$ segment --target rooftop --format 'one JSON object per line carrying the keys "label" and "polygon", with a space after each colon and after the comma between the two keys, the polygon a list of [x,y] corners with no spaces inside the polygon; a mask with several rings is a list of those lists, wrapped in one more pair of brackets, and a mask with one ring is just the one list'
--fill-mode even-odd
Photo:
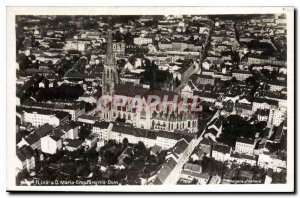
{"label": "rooftop", "polygon": [[228,153],[229,154],[231,150],[231,147],[229,146],[216,144],[216,145],[213,146],[213,151],[215,151],[220,152],[224,154]]}
{"label": "rooftop", "polygon": [[237,138],[237,141],[236,142],[244,143],[245,144],[249,144],[253,145],[255,141],[251,139],[245,138]]}

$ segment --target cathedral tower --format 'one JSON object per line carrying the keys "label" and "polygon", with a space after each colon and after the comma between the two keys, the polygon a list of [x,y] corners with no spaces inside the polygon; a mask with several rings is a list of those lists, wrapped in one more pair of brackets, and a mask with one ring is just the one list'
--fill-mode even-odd
{"label": "cathedral tower", "polygon": [[118,76],[117,72],[116,65],[115,57],[113,53],[112,36],[112,32],[109,28],[108,31],[107,46],[106,57],[104,63],[104,69],[102,81],[102,95],[109,95],[113,96],[114,94],[114,87],[115,83],[118,83]]}

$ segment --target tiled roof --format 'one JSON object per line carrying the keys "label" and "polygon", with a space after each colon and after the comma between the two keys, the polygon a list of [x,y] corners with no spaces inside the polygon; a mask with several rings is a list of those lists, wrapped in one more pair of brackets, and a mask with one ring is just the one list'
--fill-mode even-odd
{"label": "tiled roof", "polygon": [[202,179],[208,180],[210,176],[208,173],[199,173],[187,170],[182,170],[181,174],[183,174],[194,177]]}
{"label": "tiled roof", "polygon": [[134,86],[131,84],[127,83],[125,84],[116,84],[115,87],[115,95],[120,95],[130,97],[134,97],[139,95],[140,96],[144,96],[148,91],[148,89],[140,87]]}
{"label": "tiled roof", "polygon": [[96,121],[93,126],[99,128],[103,129],[107,129],[110,123],[109,122],[101,121]]}
{"label": "tiled roof", "polygon": [[236,103],[235,106],[237,108],[249,110],[252,110],[252,105],[248,104]]}
{"label": "tiled roof", "polygon": [[278,106],[278,101],[273,100],[264,98],[256,98],[258,97],[254,98],[253,102],[258,103],[266,103],[270,105],[273,105]]}
{"label": "tiled roof", "polygon": [[115,123],[112,128],[112,131],[115,132],[122,133],[130,135],[137,137],[142,137],[150,139],[155,139],[158,137],[170,139],[179,140],[185,136],[182,134],[172,132],[160,131],[153,131],[145,129],[136,128],[129,126],[118,124]]}
{"label": "tiled roof", "polygon": [[50,110],[56,109],[60,110],[61,109],[76,110],[80,108],[80,104],[75,104],[75,103],[70,105],[62,104],[51,103],[41,102],[35,102],[27,101],[23,103],[22,106],[26,107],[35,108],[39,108],[52,109]]}
{"label": "tiled roof", "polygon": [[183,168],[185,170],[194,171],[195,172],[199,172],[199,174],[202,170],[202,169],[201,165],[194,164],[190,163],[186,163]]}
{"label": "tiled roof", "polygon": [[155,184],[161,184],[165,181],[177,164],[175,160],[173,158],[169,158],[166,163],[165,162],[159,170],[157,175],[157,179],[155,180],[158,180],[153,183]]}
{"label": "tiled roof", "polygon": [[59,119],[63,119],[69,116],[69,113],[62,111],[56,111],[43,109],[35,108],[22,108],[22,111],[25,111],[27,113],[35,113],[43,115],[53,115],[57,117]]}
{"label": "tiled roof", "polygon": [[68,139],[66,140],[67,144],[66,146],[70,147],[77,148],[81,146],[83,144],[84,140],[77,139],[71,140],[72,139]]}
{"label": "tiled roof", "polygon": [[254,140],[253,139],[243,138],[237,138],[237,141],[236,142],[244,143],[245,144],[249,144],[253,145],[254,144]]}
{"label": "tiled roof", "polygon": [[61,138],[56,136],[50,136],[50,139],[51,137],[54,141],[59,142],[57,141],[61,140]]}
{"label": "tiled roof", "polygon": [[50,133],[53,129],[54,128],[50,125],[48,124],[44,124],[46,125],[43,125],[37,129],[34,133],[36,133],[39,137],[40,138],[44,137],[45,136]]}
{"label": "tiled roof", "polygon": [[204,133],[207,134],[211,133],[212,135],[217,136],[218,132],[215,128],[211,128],[209,129]]}
{"label": "tiled roof", "polygon": [[263,116],[269,116],[269,110],[267,109],[257,109],[257,114]]}
{"label": "tiled roof", "polygon": [[17,149],[16,153],[18,158],[22,161],[27,160],[25,159],[30,159],[33,155],[34,157],[34,152],[32,148],[29,146],[26,145],[22,146],[23,147]]}
{"label": "tiled roof", "polygon": [[194,95],[201,97],[208,98],[217,99],[219,96],[219,94],[211,93],[206,92],[194,91]]}
{"label": "tiled roof", "polygon": [[209,136],[208,138],[204,138],[200,143],[200,144],[207,145],[213,145],[214,143],[214,142]]}
{"label": "tiled roof", "polygon": [[238,158],[242,159],[243,157],[243,159],[254,160],[256,161],[256,157],[253,155],[249,155],[241,153],[233,152],[232,152],[230,156],[233,158]]}
{"label": "tiled roof", "polygon": [[217,144],[213,146],[213,151],[215,151],[223,153],[223,154],[230,153],[231,149],[231,147],[230,146],[222,145],[217,145]]}
{"label": "tiled roof", "polygon": [[186,141],[186,140],[183,139],[179,141],[175,146],[173,150],[175,154],[176,153],[178,155],[182,154],[186,149],[189,145]]}
{"label": "tiled roof", "polygon": [[40,138],[37,134],[33,132],[33,133],[30,134],[24,138],[26,142],[30,145],[34,144],[35,143],[40,140]]}

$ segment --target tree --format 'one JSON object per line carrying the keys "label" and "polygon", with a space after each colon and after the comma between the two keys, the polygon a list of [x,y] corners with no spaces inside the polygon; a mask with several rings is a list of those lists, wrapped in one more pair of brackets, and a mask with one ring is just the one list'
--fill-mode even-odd
{"label": "tree", "polygon": [[123,142],[124,146],[125,144],[127,148],[128,143],[129,143],[127,138],[125,137],[122,142]]}
{"label": "tree", "polygon": [[204,156],[201,162],[202,170],[202,172],[206,172],[213,175],[223,175],[224,168],[225,168],[223,163],[219,161],[214,160],[213,158],[209,158],[205,156]]}
{"label": "tree", "polygon": [[134,156],[138,158],[141,157],[146,159],[147,157],[150,153],[147,149],[143,142],[139,141],[138,144],[134,145]]}
{"label": "tree", "polygon": [[250,124],[247,120],[243,119],[241,116],[237,115],[231,115],[227,117],[223,124],[223,130],[218,140],[219,141],[230,146],[234,147],[237,139],[239,137],[250,138],[254,138],[256,132],[254,126]]}
{"label": "tree", "polygon": [[115,121],[121,123],[126,123],[126,119],[124,118],[117,117]]}
{"label": "tree", "polygon": [[264,130],[267,125],[267,122],[265,121],[261,121],[259,122],[258,122],[254,124],[255,130],[257,132],[262,132],[263,130],[263,128]]}
{"label": "tree", "polygon": [[99,167],[95,166],[92,170],[93,171],[91,171],[93,175],[92,174],[92,179],[97,181],[98,180],[103,180],[102,173]]}
{"label": "tree", "polygon": [[95,21],[89,20],[85,20],[84,22],[83,20],[82,27],[82,28],[86,30],[97,29],[98,27],[98,23]]}
{"label": "tree", "polygon": [[107,163],[108,165],[112,165],[117,163],[117,157],[119,157],[114,154],[116,153],[114,153],[110,150],[105,150],[104,153],[104,159]]}
{"label": "tree", "polygon": [[99,154],[95,149],[91,149],[87,151],[86,156],[87,160],[91,163],[89,164],[96,164],[98,161]]}
{"label": "tree", "polygon": [[28,59],[30,58],[24,55],[20,55],[19,59],[18,63],[19,61],[19,69],[21,70],[25,70],[29,68],[30,68],[30,66],[32,63],[30,59]]}
{"label": "tree", "polygon": [[253,87],[257,88],[259,85],[259,84],[256,80],[254,76],[251,76],[246,79],[245,80],[246,83],[253,86]]}
{"label": "tree", "polygon": [[198,181],[195,177],[190,184],[198,184]]}
{"label": "tree", "polygon": [[117,32],[113,35],[113,39],[116,41],[114,42],[121,42],[123,40],[122,35],[120,32],[121,31],[115,31]]}
{"label": "tree", "polygon": [[279,183],[282,184],[286,183],[287,172],[286,171],[282,171],[278,173],[276,172],[274,172],[273,175],[272,183],[274,184],[278,183],[277,184]]}
{"label": "tree", "polygon": [[25,170],[23,170],[17,174],[16,179],[16,185],[21,185],[21,181],[25,180],[26,178],[28,180],[30,177],[30,175],[28,171],[27,170],[26,168]]}
{"label": "tree", "polygon": [[234,76],[231,80],[231,82],[232,84],[237,82],[236,76],[235,78]]}

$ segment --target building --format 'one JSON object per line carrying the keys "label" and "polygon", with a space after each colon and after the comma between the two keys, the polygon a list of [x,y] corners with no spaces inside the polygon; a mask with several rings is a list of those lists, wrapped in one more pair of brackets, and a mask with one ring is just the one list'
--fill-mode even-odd
{"label": "building", "polygon": [[198,66],[197,64],[193,62],[189,62],[189,63],[186,64],[188,65],[183,65],[180,69],[176,70],[173,74],[173,78],[176,79],[176,78],[182,82],[184,82],[189,79],[189,77],[193,74],[194,70],[196,70]]}
{"label": "building", "polygon": [[166,158],[166,160],[158,171],[157,176],[153,183],[153,184],[157,185],[166,184],[176,184],[179,178],[180,178],[181,172],[183,166],[187,161],[194,147],[192,143],[192,142],[181,139],[173,148],[169,153]]}
{"label": "building", "polygon": [[254,98],[253,102],[252,111],[255,112],[258,110],[256,109],[277,109],[279,104],[278,105],[278,101],[268,99],[264,98],[256,98],[258,97]]}
{"label": "building", "polygon": [[215,143],[212,139],[208,137],[209,138],[204,138],[200,143],[200,147],[204,154],[208,157],[212,156],[211,155],[213,144]]}
{"label": "building", "polygon": [[272,82],[267,82],[268,87],[269,85],[269,90],[274,92],[281,91],[285,88],[287,88],[287,86],[286,81],[280,82],[282,81],[274,81]]}
{"label": "building", "polygon": [[259,153],[257,164],[261,167],[267,169],[271,168],[275,172],[280,172],[281,170],[285,170],[287,167],[287,163],[286,159],[283,158],[278,155],[274,154],[264,153],[260,154]]}
{"label": "building", "polygon": [[213,158],[218,161],[223,161],[221,162],[228,161],[230,159],[231,147],[229,146],[217,144],[216,143],[213,147],[212,152],[212,158]]}
{"label": "building", "polygon": [[[146,129],[159,130],[173,132],[180,131],[184,130],[185,132],[192,133],[196,133],[198,130],[198,119],[196,115],[191,112],[192,108],[191,107],[195,101],[191,100],[186,100],[186,106],[188,107],[188,111],[184,112],[181,109],[180,105],[175,106],[175,110],[170,108],[174,108],[174,99],[179,104],[184,103],[185,100],[176,93],[171,91],[157,90],[151,90],[144,88],[140,86],[135,86],[132,84],[115,84],[115,98],[122,98],[126,97],[127,102],[113,107],[109,106],[111,109],[108,111],[99,112],[101,119],[108,121],[114,121],[118,118],[125,119],[127,124],[132,124],[134,127]],[[139,96],[143,104],[145,104],[144,109],[132,108],[131,102],[136,100],[136,96]],[[162,102],[160,106],[156,104],[148,101],[152,96],[157,96]],[[202,106],[201,103],[197,103],[196,108],[200,110]]]}
{"label": "building", "polygon": [[126,126],[118,124],[113,124],[111,131],[108,131],[108,139],[112,139],[117,141],[118,142],[122,142],[124,138],[127,138],[129,143],[136,144],[140,141],[144,143],[147,148],[153,147],[155,145],[160,146],[163,150],[171,148],[178,142],[183,138],[190,138],[181,134],[173,132],[159,131],[152,131],[147,129],[143,129],[135,128],[130,126]]}
{"label": "building", "polygon": [[40,127],[36,130],[32,132],[28,135],[23,138],[22,139],[17,145],[19,148],[23,146],[24,145],[30,146],[33,150],[37,149],[40,150],[41,148],[41,141],[40,139],[45,136],[46,136],[52,132],[53,128],[51,125],[47,124],[44,125]]}
{"label": "building", "polygon": [[22,116],[25,123],[31,123],[34,127],[38,127],[43,125],[45,124],[49,124],[55,127],[68,121],[70,116],[68,113],[60,111],[54,111],[41,109],[37,109],[31,108],[32,109],[27,108],[23,108],[22,110],[23,114]]}
{"label": "building", "polygon": [[92,129],[92,133],[95,134],[97,134],[99,139],[102,139],[107,141],[109,138],[108,139],[108,134],[109,134],[113,125],[108,122],[102,121],[96,121],[93,125]]}
{"label": "building", "polygon": [[54,136],[50,136],[49,134],[41,138],[41,151],[45,153],[51,154],[55,154],[57,151],[62,149],[62,139],[59,139],[61,138]]}
{"label": "building", "polygon": [[230,161],[232,161],[238,164],[248,164],[252,166],[255,166],[257,162],[257,160],[256,156],[252,155],[245,154],[236,152],[231,152],[230,157]]}
{"label": "building", "polygon": [[23,170],[25,170],[29,171],[35,168],[35,160],[34,151],[30,146],[24,145],[16,150],[17,157],[16,164],[17,172],[19,172]]}
{"label": "building", "polygon": [[210,130],[208,129],[213,129],[217,131],[218,133],[218,137],[222,132],[223,126],[223,122],[221,118],[216,118],[214,119],[210,122],[207,124],[207,129]]}
{"label": "building", "polygon": [[213,103],[219,98],[219,94],[214,93],[202,92],[198,91],[194,91],[194,96],[196,96],[200,97],[200,99],[206,102]]}
{"label": "building", "polygon": [[196,87],[191,81],[188,81],[181,90],[181,93],[180,93],[182,97],[193,98],[193,92]]}
{"label": "building", "polygon": [[256,113],[257,117],[257,120],[260,121],[265,121],[267,122],[269,120],[270,110],[266,109],[257,109]]}
{"label": "building", "polygon": [[252,116],[254,112],[252,110],[252,104],[239,103],[235,103],[235,107],[236,113],[242,117],[250,117]]}
{"label": "building", "polygon": [[221,182],[221,177],[217,175],[215,175],[210,178],[212,179],[210,179],[208,184],[220,184]]}
{"label": "building", "polygon": [[62,131],[65,135],[64,134],[64,139],[76,139],[80,136],[78,136],[79,132],[79,126],[76,122],[72,121],[68,122],[59,126],[57,129],[63,130]]}
{"label": "building", "polygon": [[211,128],[206,130],[204,135],[205,139],[210,139],[214,142],[218,141],[216,140],[220,135],[220,134],[215,128]]}
{"label": "building", "polygon": [[194,179],[197,180],[198,184],[207,184],[208,181],[210,177],[211,176],[207,173],[202,173],[202,167],[199,165],[188,163],[187,162],[184,166],[182,171],[181,172],[181,179],[188,181],[188,182],[192,182]]}
{"label": "building", "polygon": [[88,124],[93,125],[95,122],[99,120],[99,117],[91,115],[85,114],[83,114],[77,118],[77,121],[84,124]]}
{"label": "building", "polygon": [[146,37],[142,35],[139,37],[134,38],[134,44],[137,45],[141,46],[142,45],[147,45],[152,43],[153,42],[152,38]]}
{"label": "building", "polygon": [[265,58],[267,57],[248,57],[248,61],[247,61],[249,65],[274,65],[285,66],[285,68],[287,64],[286,61],[281,61],[273,58],[273,60],[271,57],[267,59]]}
{"label": "building", "polygon": [[66,50],[71,50],[86,51],[88,46],[88,44],[84,42],[78,42],[78,40],[67,40],[65,45],[64,48]]}
{"label": "building", "polygon": [[207,84],[214,85],[215,83],[215,78],[209,75],[199,75],[197,81],[196,80],[197,84],[205,85]]}
{"label": "building", "polygon": [[265,178],[265,182],[263,183],[267,184],[271,184],[272,183],[273,175],[273,169],[269,168],[267,171],[266,177]]}
{"label": "building", "polygon": [[243,153],[247,154],[252,155],[254,150],[255,145],[255,141],[251,139],[243,138],[238,138],[236,142],[235,149],[235,151],[239,153]]}
{"label": "building", "polygon": [[248,71],[240,70],[236,70],[232,72],[232,77],[234,77],[239,81],[243,81],[250,77],[251,75],[252,77],[252,73]]}
{"label": "building", "polygon": [[98,141],[98,135],[94,133],[90,134],[85,140],[85,145],[89,148],[95,147]]}
{"label": "building", "polygon": [[272,125],[278,126],[285,120],[286,116],[286,112],[283,111],[279,109],[271,109],[269,113],[269,123],[274,124]]}
{"label": "building", "polygon": [[72,139],[67,139],[62,143],[64,144],[64,148],[65,150],[73,152],[74,151],[78,150],[82,148],[84,143],[84,140],[77,139],[71,140]]}
{"label": "building", "polygon": [[124,55],[125,53],[126,46],[124,42],[113,42],[113,50],[114,54],[120,54]]}
{"label": "building", "polygon": [[74,120],[78,118],[81,115],[85,113],[85,108],[79,104],[76,103],[72,104],[65,104],[40,102],[31,102],[27,101],[22,104],[22,107],[27,108],[31,108],[48,110],[55,111],[61,111],[69,113],[71,115],[71,119]]}

